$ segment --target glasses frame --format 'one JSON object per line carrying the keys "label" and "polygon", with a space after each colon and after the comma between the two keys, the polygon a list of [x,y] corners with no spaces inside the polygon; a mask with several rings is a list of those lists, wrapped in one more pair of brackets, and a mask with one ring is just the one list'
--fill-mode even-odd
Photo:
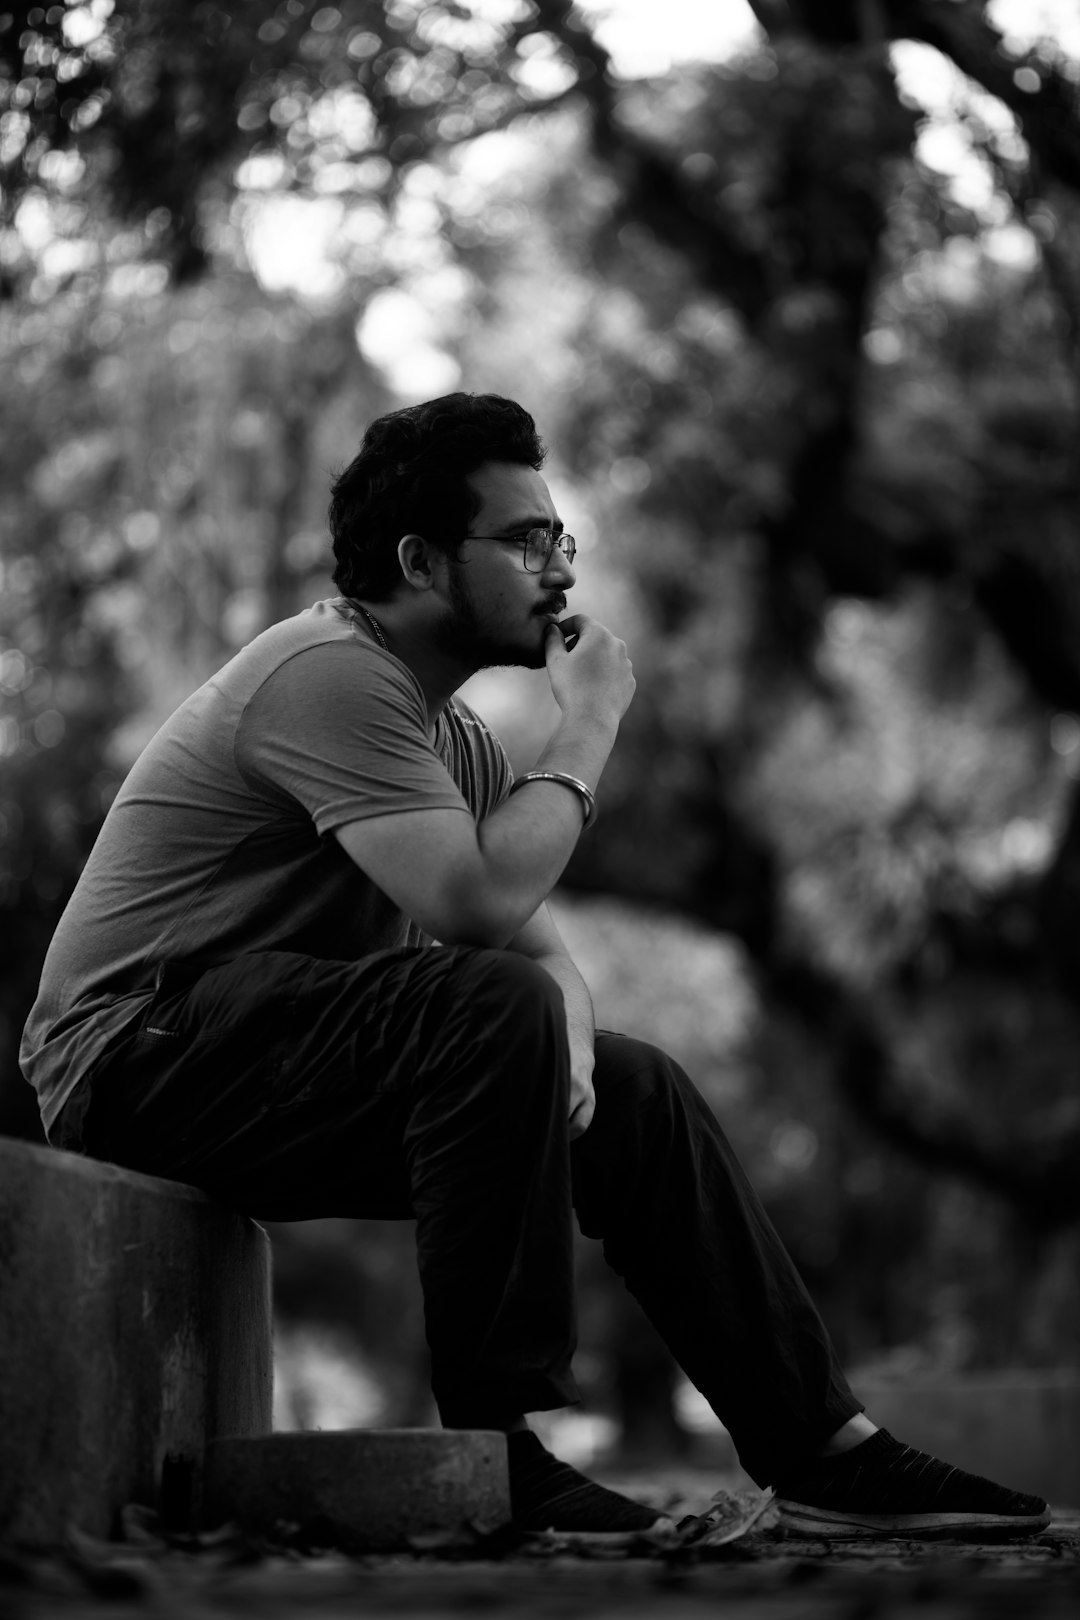
{"label": "glasses frame", "polygon": [[[547,567],[556,548],[561,551],[568,565],[572,567],[577,551],[577,541],[573,535],[564,531],[557,535],[541,526],[535,526],[522,534],[514,535],[465,535],[466,540],[491,540],[509,544],[521,544],[523,566],[526,572],[540,575]],[[528,561],[529,546],[533,536],[541,533],[550,541],[542,565],[538,568],[530,568]]]}

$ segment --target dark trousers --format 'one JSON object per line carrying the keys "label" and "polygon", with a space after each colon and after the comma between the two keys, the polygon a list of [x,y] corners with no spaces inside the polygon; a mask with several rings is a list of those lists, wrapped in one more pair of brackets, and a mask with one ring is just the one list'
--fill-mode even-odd
{"label": "dark trousers", "polygon": [[571,1144],[567,1127],[569,1060],[561,993],[544,970],[513,952],[456,947],[381,952],[356,962],[325,961],[283,952],[257,953],[199,973],[166,967],[142,1024],[102,1065],[64,1111],[54,1141],[139,1170],[191,1183],[252,1216],[281,1221],[325,1216],[414,1217],[434,1392],[445,1424],[476,1427],[515,1413],[560,1407],[578,1398],[570,1367],[575,1341],[572,1211],[641,1304],[680,1364],[731,1433],[745,1470],[761,1483],[773,1482],[861,1408],[850,1392],[820,1318],[713,1115],[680,1068],[660,1050],[619,1035],[600,1033],[596,1043],[596,1112],[588,1132]]}

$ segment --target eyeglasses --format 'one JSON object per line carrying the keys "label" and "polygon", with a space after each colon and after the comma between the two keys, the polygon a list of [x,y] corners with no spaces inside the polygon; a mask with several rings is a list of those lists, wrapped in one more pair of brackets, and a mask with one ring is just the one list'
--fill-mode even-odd
{"label": "eyeglasses", "polygon": [[469,535],[464,538],[493,540],[513,544],[521,543],[523,547],[523,560],[526,571],[540,573],[546,568],[555,549],[562,552],[568,564],[572,565],[576,556],[577,542],[573,536],[564,532],[557,535],[549,528],[535,527],[520,535]]}

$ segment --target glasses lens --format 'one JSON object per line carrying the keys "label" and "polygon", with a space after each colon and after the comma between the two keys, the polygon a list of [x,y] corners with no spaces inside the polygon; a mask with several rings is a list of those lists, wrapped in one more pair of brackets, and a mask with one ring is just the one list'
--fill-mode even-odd
{"label": "glasses lens", "polygon": [[547,565],[553,551],[556,547],[561,550],[569,563],[573,562],[576,548],[574,538],[566,533],[556,537],[550,530],[539,528],[528,531],[524,553],[525,566],[531,572],[542,572]]}
{"label": "glasses lens", "polygon": [[553,538],[550,530],[538,528],[528,531],[524,552],[525,567],[530,571],[542,572],[546,565],[552,550]]}

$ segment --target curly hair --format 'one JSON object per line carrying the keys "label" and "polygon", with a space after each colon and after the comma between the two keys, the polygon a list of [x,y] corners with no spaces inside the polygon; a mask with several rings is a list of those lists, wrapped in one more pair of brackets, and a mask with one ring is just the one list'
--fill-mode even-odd
{"label": "curly hair", "polygon": [[402,578],[396,545],[406,533],[419,533],[449,555],[464,538],[482,503],[465,480],[487,462],[515,463],[539,470],[547,455],[532,418],[520,405],[499,395],[455,393],[386,414],[369,425],[355,459],[332,481],[329,521],[335,559],[334,583],[343,595],[386,601]]}

